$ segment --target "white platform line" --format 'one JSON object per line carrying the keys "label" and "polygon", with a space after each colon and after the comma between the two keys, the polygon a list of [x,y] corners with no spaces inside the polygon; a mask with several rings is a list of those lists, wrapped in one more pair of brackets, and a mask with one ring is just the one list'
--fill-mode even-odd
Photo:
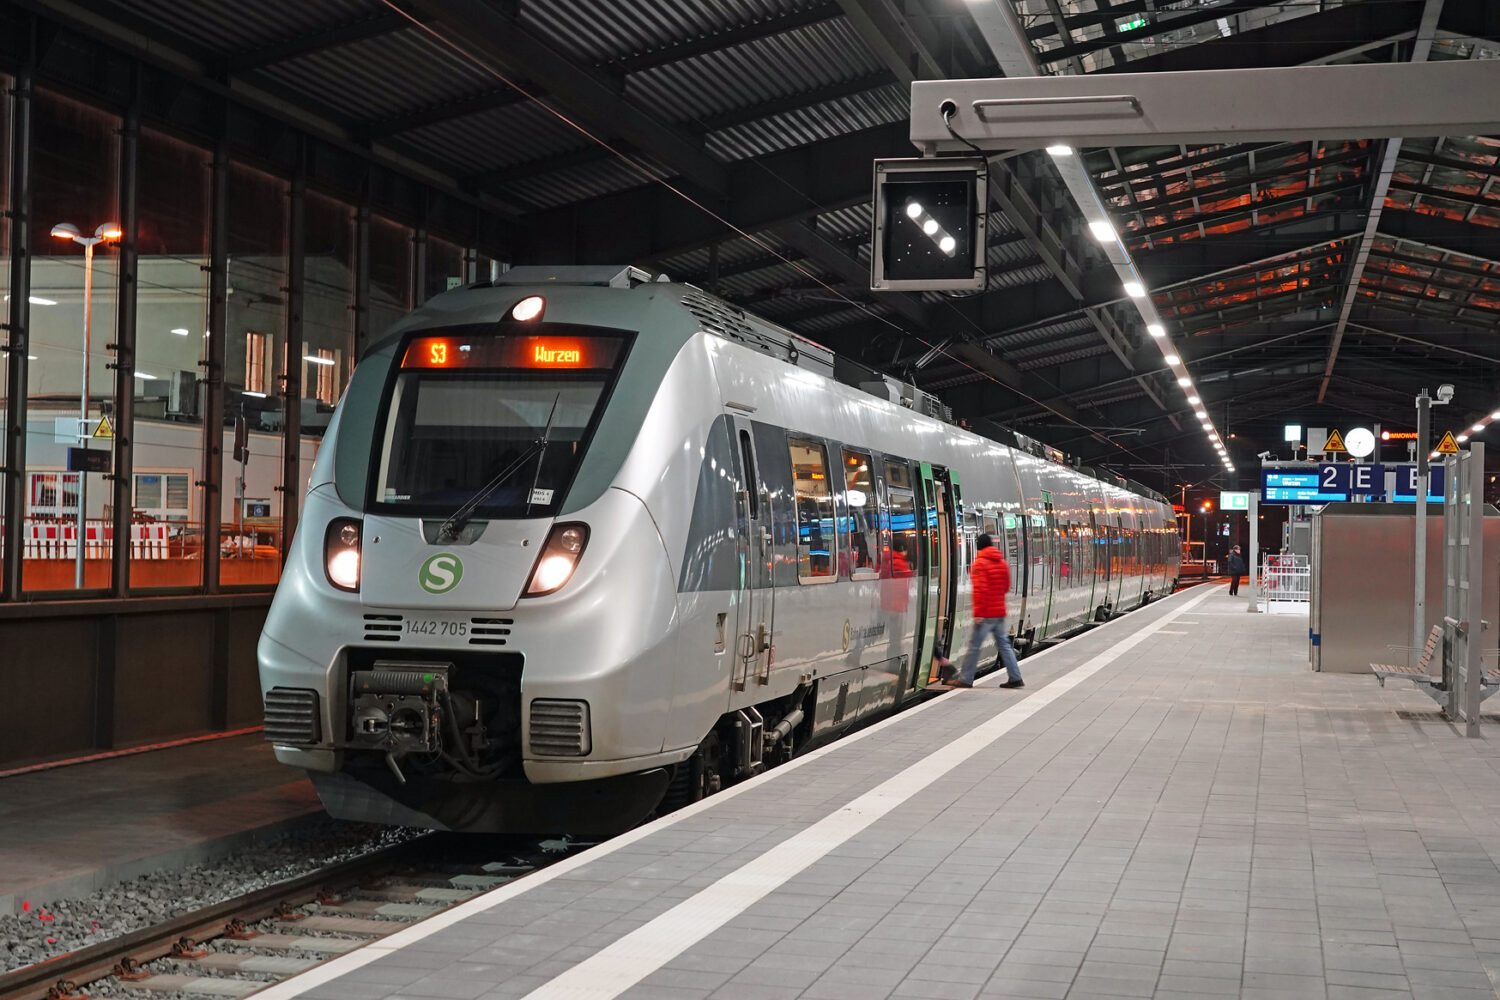
{"label": "white platform line", "polygon": [[[943,703],[940,697],[912,707],[818,749],[651,822],[433,916],[298,975],[269,986],[253,995],[258,1000],[290,1000],[478,914],[493,909],[549,882],[755,788],[767,782],[785,779],[789,774],[829,753],[839,752],[892,726],[906,724],[910,719]],[[1137,622],[1151,608],[1141,608],[1129,615],[1115,618],[1076,638],[1082,641]],[[1207,595],[1200,593],[1147,627],[1140,635],[1150,634],[1196,605]],[[1027,655],[1023,664],[1028,668],[1059,650],[1077,648],[1064,643]],[[1087,663],[1022,700],[1015,708],[1027,705],[1085,667]],[[1111,651],[1111,659],[1140,640],[1132,636]],[[977,684],[997,683],[1006,676],[1000,670]],[[1191,591],[1182,591],[1162,599],[1163,604],[1186,597]],[[538,990],[532,996],[545,996]]]}
{"label": "white platform line", "polygon": [[611,1000],[623,993],[903,803],[1093,676],[1180,614],[1208,596],[1203,594],[1076,668],[1025,699],[919,761],[833,813],[751,861],[528,994],[525,1000]]}

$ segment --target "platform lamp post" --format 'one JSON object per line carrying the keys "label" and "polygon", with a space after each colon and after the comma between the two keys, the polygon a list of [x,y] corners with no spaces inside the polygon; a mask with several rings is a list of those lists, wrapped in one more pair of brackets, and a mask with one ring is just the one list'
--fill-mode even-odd
{"label": "platform lamp post", "polygon": [[[90,391],[89,382],[89,366],[91,350],[91,309],[93,252],[96,245],[122,237],[122,230],[118,224],[110,222],[98,225],[92,236],[84,236],[73,223],[59,223],[52,228],[51,235],[55,238],[74,241],[84,247],[85,267],[84,298],[84,344],[82,365],[79,431],[80,441],[86,445],[86,431]],[[86,531],[87,471],[80,469],[76,526],[75,589],[84,589]]]}

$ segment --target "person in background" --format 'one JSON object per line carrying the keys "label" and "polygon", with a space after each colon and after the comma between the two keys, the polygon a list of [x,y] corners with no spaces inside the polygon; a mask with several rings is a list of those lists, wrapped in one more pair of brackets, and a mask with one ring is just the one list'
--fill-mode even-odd
{"label": "person in background", "polygon": [[1006,597],[1010,583],[1009,566],[999,549],[994,546],[989,534],[980,534],[976,541],[976,555],[970,569],[975,625],[960,669],[955,674],[951,664],[943,668],[942,677],[953,687],[973,687],[980,649],[987,636],[993,636],[1009,677],[1003,688],[1024,688],[1018,663],[1006,630]]}
{"label": "person in background", "polygon": [[1229,595],[1233,596],[1237,595],[1241,578],[1245,573],[1247,568],[1239,546],[1235,544],[1228,555],[1227,570],[1230,577],[1230,584]]}

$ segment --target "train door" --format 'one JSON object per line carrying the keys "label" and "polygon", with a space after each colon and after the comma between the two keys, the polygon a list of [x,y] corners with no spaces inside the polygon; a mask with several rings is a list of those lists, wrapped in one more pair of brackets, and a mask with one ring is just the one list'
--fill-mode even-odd
{"label": "train door", "polygon": [[932,664],[937,651],[946,648],[952,634],[952,607],[956,586],[955,520],[951,492],[946,474],[927,463],[921,463],[919,473],[920,482],[918,492],[922,558],[920,594],[922,607],[919,615],[917,640],[914,645],[917,653],[913,676],[918,686],[924,686],[931,678]]}
{"label": "train door", "polygon": [[734,420],[742,488],[737,499],[740,574],[733,688],[738,692],[768,682],[773,655],[775,596],[773,565],[773,511],[768,492],[761,477],[750,422],[738,415]]}
{"label": "train door", "polygon": [[1031,593],[1037,597],[1042,616],[1041,635],[1046,636],[1055,618],[1055,595],[1058,588],[1066,583],[1066,566],[1061,563],[1062,555],[1058,535],[1058,524],[1053,502],[1046,498],[1043,503],[1044,513],[1040,519],[1034,516],[1027,517],[1031,527],[1028,551],[1030,567],[1033,575],[1029,582]]}
{"label": "train door", "polygon": [[1092,553],[1092,583],[1089,602],[1086,606],[1089,610],[1089,618],[1095,618],[1098,609],[1108,602],[1110,575],[1110,547],[1108,535],[1109,529],[1107,523],[1101,526],[1091,504],[1088,508],[1088,524],[1091,540],[1090,549]]}

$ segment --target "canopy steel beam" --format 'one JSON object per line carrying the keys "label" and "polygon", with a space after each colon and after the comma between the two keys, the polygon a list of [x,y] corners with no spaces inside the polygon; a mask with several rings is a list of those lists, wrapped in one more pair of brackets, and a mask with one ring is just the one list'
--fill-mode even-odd
{"label": "canopy steel beam", "polygon": [[[1354,254],[1338,321],[1332,334],[1323,378],[1315,400],[1321,403],[1326,395],[1350,313],[1360,289],[1361,279],[1372,249],[1394,173],[1401,152],[1402,140],[1397,137],[1387,139],[1378,172],[1371,185],[1369,205],[1365,229]],[[1425,0],[1411,56],[1411,64],[1425,64],[1430,51],[1443,0]]]}
{"label": "canopy steel beam", "polygon": [[[911,141],[925,154],[966,150],[965,140],[991,152],[1036,148],[1062,143],[1074,146],[1123,146],[1356,139],[1378,137],[1491,134],[1500,131],[1500,105],[1492,97],[1500,88],[1500,60],[1321,66],[1106,75],[915,81],[911,93]],[[949,132],[941,111],[946,101],[956,107],[951,123],[959,138]]]}
{"label": "canopy steel beam", "polygon": [[532,80],[579,122],[599,134],[620,135],[711,195],[722,196],[728,191],[727,169],[704,150],[700,141],[659,120],[628,101],[607,77],[587,67],[577,65],[539,36],[481,0],[410,0],[410,6],[428,22],[428,27],[445,42],[487,66],[503,70],[506,74]]}
{"label": "canopy steel beam", "polygon": [[[844,281],[860,289],[868,287],[869,266],[848,254],[843,248],[819,232],[807,222],[792,222],[773,227],[769,232],[810,260],[835,273]],[[891,307],[904,319],[924,329],[930,324],[930,309],[918,296],[904,293],[881,296],[881,301]]]}

